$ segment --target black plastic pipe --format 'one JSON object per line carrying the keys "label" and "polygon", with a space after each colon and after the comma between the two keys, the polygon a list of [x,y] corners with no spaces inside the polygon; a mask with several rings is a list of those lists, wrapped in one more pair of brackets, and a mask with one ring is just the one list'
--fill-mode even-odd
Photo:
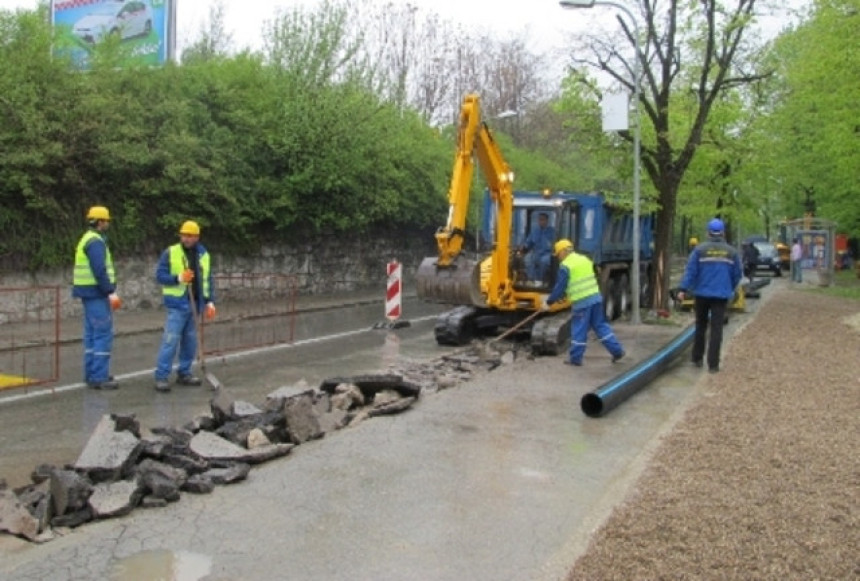
{"label": "black plastic pipe", "polygon": [[648,359],[621,375],[602,385],[595,390],[584,395],[581,400],[581,409],[588,417],[601,417],[619,405],[632,395],[647,385],[665,370],[672,361],[692,343],[695,331],[695,325],[690,325],[671,341],[662,347]]}

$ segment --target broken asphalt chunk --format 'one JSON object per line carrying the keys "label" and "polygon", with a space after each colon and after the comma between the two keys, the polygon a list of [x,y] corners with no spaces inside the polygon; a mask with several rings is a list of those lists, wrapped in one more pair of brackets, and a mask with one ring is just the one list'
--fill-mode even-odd
{"label": "broken asphalt chunk", "polygon": [[127,431],[116,431],[116,424],[110,416],[104,415],[97,425],[76,462],[73,468],[87,473],[94,482],[118,480],[127,473],[136,460],[143,447],[142,442],[134,435]]}

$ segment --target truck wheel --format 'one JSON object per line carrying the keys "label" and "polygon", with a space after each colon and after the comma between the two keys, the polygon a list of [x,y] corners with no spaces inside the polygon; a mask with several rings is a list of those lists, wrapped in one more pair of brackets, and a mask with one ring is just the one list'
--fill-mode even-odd
{"label": "truck wheel", "polygon": [[604,298],[604,313],[607,320],[612,321],[617,317],[618,305],[617,280],[611,277],[607,280]]}
{"label": "truck wheel", "polygon": [[631,291],[629,281],[627,274],[622,274],[619,278],[617,288],[619,316],[624,317],[632,307]]}
{"label": "truck wheel", "polygon": [[645,308],[651,308],[653,300],[653,293],[651,285],[651,274],[650,270],[640,274],[640,307]]}

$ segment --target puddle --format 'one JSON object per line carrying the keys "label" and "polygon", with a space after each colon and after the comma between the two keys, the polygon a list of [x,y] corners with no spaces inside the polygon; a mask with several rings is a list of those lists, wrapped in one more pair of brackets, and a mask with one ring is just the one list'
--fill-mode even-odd
{"label": "puddle", "polygon": [[111,579],[115,581],[198,581],[210,573],[212,564],[212,558],[205,555],[184,551],[155,550],[140,552],[115,562]]}

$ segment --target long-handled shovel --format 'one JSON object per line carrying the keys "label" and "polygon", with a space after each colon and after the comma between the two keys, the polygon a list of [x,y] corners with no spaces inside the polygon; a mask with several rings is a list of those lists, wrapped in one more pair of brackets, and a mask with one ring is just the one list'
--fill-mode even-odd
{"label": "long-handled shovel", "polygon": [[198,312],[195,296],[191,295],[189,288],[189,298],[197,332],[197,355],[199,362],[201,371],[208,385],[214,390],[219,390],[222,386],[221,382],[212,373],[207,371],[203,350],[201,345],[202,329],[201,318]]}
{"label": "long-handled shovel", "polygon": [[506,331],[500,335],[492,339],[489,343],[493,343],[513,334],[515,332],[542,313],[543,311],[537,310]]}

